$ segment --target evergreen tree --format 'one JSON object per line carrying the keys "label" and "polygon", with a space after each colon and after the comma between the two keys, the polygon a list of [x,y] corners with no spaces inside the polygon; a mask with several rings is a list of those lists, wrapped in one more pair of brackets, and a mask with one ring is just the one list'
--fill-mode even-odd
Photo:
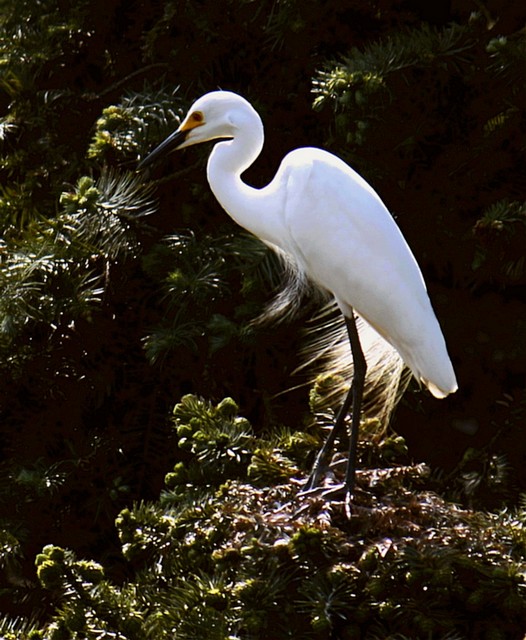
{"label": "evergreen tree", "polygon": [[[461,511],[426,491],[434,489],[470,507],[504,509],[524,490],[521,432],[524,410],[524,214],[523,181],[524,97],[524,9],[516,3],[471,7],[455,2],[422,6],[416,3],[246,1],[141,3],[4,0],[0,1],[0,370],[1,374],[0,603],[7,614],[0,631],[6,637],[190,637],[203,627],[220,637],[267,637],[269,621],[277,621],[276,634],[306,637],[484,637],[487,629],[511,638],[524,626],[522,511],[503,510],[497,515]],[[422,394],[408,394],[392,426],[408,436],[411,455],[446,469],[426,479],[409,464],[402,441],[365,424],[360,456],[364,465],[405,467],[408,473],[385,471],[385,492],[380,490],[372,525],[359,517],[356,529],[368,526],[372,547],[336,514],[313,511],[295,525],[289,510],[275,523],[271,504],[293,498],[296,474],[305,472],[323,434],[308,415],[306,388],[277,396],[297,382],[289,376],[298,363],[299,331],[312,307],[294,323],[269,329],[250,325],[279,284],[279,268],[262,245],[236,228],[217,207],[204,181],[204,150],[192,150],[157,169],[149,182],[135,173],[136,161],[173,129],[193,98],[218,86],[241,92],[262,112],[268,139],[265,155],[246,177],[257,186],[267,183],[285,152],[304,143],[325,146],[348,160],[371,181],[391,208],[421,263],[459,373],[461,392],[440,408]],[[233,395],[252,424],[236,418],[236,410],[188,399],[178,406],[176,431],[170,427],[170,408],[187,392],[214,399]],[[319,381],[312,393],[312,410],[317,410],[330,381]],[[390,490],[400,493],[399,518],[389,511]],[[255,540],[250,527],[262,506],[264,517]],[[314,557],[323,560],[318,580],[310,569]],[[119,513],[118,528],[125,560],[112,523]],[[157,499],[168,469],[168,491]],[[366,611],[377,611],[376,628]],[[422,491],[412,502],[407,490]],[[445,564],[451,580],[437,568]]]}

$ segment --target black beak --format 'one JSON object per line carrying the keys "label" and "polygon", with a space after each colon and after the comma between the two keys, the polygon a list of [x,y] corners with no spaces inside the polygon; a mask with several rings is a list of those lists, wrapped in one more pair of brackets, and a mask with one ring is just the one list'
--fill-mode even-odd
{"label": "black beak", "polygon": [[152,164],[162,156],[177,149],[186,139],[188,131],[184,131],[176,130],[143,159],[142,159],[138,165],[138,169],[144,169]]}

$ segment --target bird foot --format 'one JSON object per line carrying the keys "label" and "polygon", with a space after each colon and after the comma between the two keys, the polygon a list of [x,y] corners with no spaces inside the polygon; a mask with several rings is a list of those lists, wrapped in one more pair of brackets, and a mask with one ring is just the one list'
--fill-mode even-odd
{"label": "bird foot", "polygon": [[307,495],[313,492],[317,492],[320,488],[319,486],[321,477],[329,470],[326,468],[317,468],[312,471],[300,493],[300,495]]}
{"label": "bird foot", "polygon": [[300,506],[295,515],[299,515],[306,511],[312,499],[320,499],[335,506],[343,506],[345,511],[346,517],[350,520],[352,513],[352,493],[345,483],[322,487],[317,486],[309,488],[309,480],[305,486],[298,494],[299,499],[305,498],[309,501]]}
{"label": "bird foot", "polygon": [[302,490],[302,493],[307,493],[311,491],[316,491],[320,486],[322,478],[331,481],[336,481],[336,473],[343,472],[344,474],[347,461],[344,457],[340,459],[334,459],[329,463],[325,461],[316,461],[308,478]]}

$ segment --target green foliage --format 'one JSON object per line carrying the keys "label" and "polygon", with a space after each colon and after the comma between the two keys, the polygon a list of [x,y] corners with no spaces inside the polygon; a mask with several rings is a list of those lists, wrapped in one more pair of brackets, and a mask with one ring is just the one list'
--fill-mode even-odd
{"label": "green foliage", "polygon": [[286,430],[277,431],[271,439],[261,442],[255,438],[250,423],[244,418],[237,417],[238,408],[234,401],[228,398],[219,403],[216,407],[191,395],[186,395],[174,409],[174,424],[177,434],[179,448],[192,455],[188,462],[178,462],[164,480],[172,490],[170,500],[185,496],[191,486],[209,487],[233,478],[248,478],[257,485],[263,486],[269,483],[285,482],[299,471],[292,458],[298,458],[298,453],[304,454],[315,440],[306,434],[292,434]]}
{"label": "green foliage", "polygon": [[174,424],[179,438],[178,443],[180,448],[191,453],[194,459],[188,474],[192,479],[194,484],[214,484],[245,473],[254,445],[254,439],[251,427],[246,419],[237,417],[237,407],[231,399],[224,400],[216,407],[189,395],[184,397],[174,410]]}
{"label": "green foliage", "polygon": [[328,71],[320,71],[314,83],[314,90],[317,95],[313,105],[317,110],[330,103],[336,111],[336,133],[343,136],[348,144],[362,146],[368,141],[367,133],[383,116],[397,98],[397,83],[401,79],[409,84],[418,75],[425,77],[426,73],[433,72],[435,82],[440,82],[440,78],[457,73],[459,65],[474,46],[472,36],[467,29],[455,24],[440,31],[424,25],[419,29],[413,29],[368,45],[362,51],[354,47],[342,63],[332,65]]}
{"label": "green foliage", "polygon": [[[286,638],[514,638],[524,627],[524,509],[511,507],[524,487],[521,426],[524,421],[524,239],[523,235],[524,11],[520,3],[480,8],[485,19],[455,1],[437,17],[435,3],[382,3],[307,0],[211,3],[146,1],[141,3],[4,0],[0,1],[0,416],[1,420],[0,511],[0,636],[11,638]],[[307,144],[324,145],[347,159],[371,180],[396,216],[422,265],[461,380],[460,404],[437,408],[421,394],[407,394],[397,429],[412,431],[420,458],[455,470],[440,473],[409,464],[406,442],[365,420],[360,447],[362,489],[352,521],[344,521],[339,510],[312,499],[296,512],[296,476],[305,472],[332,417],[322,417],[304,432],[305,391],[282,394],[298,361],[299,324],[265,329],[250,323],[279,283],[280,266],[261,243],[234,230],[206,189],[202,151],[191,149],[144,175],[134,174],[135,162],[172,130],[193,98],[218,86],[239,91],[261,111],[268,132],[265,152],[245,178],[257,186],[267,183],[287,150]],[[457,434],[441,446],[451,413],[480,426],[477,443]],[[250,426],[230,400],[222,406],[184,397],[170,428],[172,401],[188,391],[216,399],[229,394],[239,399]],[[489,505],[496,513],[464,511],[424,490],[427,485],[474,509]],[[50,590],[37,586],[33,552],[51,541],[63,552],[46,548],[39,560],[39,575]],[[311,394],[314,413],[334,381],[327,378]],[[124,562],[109,530],[117,512]],[[140,185],[151,178],[159,206],[153,214],[151,189]],[[165,475],[167,489],[155,500]]]}
{"label": "green foliage", "polygon": [[36,628],[36,625],[24,619],[11,619],[7,617],[3,617],[0,621],[0,631],[1,637],[5,640],[43,640],[44,638],[43,632]]}
{"label": "green foliage", "polygon": [[[520,69],[526,60],[526,46],[523,38],[518,34],[513,34],[509,36],[501,35],[490,39],[485,49],[491,58],[490,69],[495,73],[504,77],[511,86],[520,79]],[[513,89],[516,93],[519,88],[515,86]]]}
{"label": "green foliage", "polygon": [[[22,238],[13,233],[11,237],[7,236],[4,246],[5,257],[0,272],[0,336],[1,368],[8,367],[15,371],[20,370],[25,359],[33,357],[29,337],[39,333],[44,344],[46,340],[59,340],[71,331],[78,319],[89,320],[96,307],[101,303],[105,278],[112,262],[132,255],[137,248],[134,233],[138,220],[152,211],[151,193],[131,175],[106,172],[96,182],[90,177],[79,178],[75,191],[62,194],[63,212],[50,221],[41,222]],[[53,342],[48,342],[46,349],[53,349]]]}
{"label": "green foliage", "polygon": [[[19,229],[48,216],[58,193],[60,181],[78,176],[81,160],[71,144],[80,133],[71,121],[79,107],[79,99],[73,88],[74,83],[60,82],[67,60],[72,56],[80,60],[86,41],[82,38],[85,2],[77,3],[74,9],[65,12],[54,2],[22,2],[18,3],[4,2],[0,26],[2,37],[0,53],[2,117],[0,121],[3,132],[0,168],[3,183],[0,192],[0,226],[5,229],[8,225]],[[80,101],[85,109],[90,100],[86,94]]]}
{"label": "green foliage", "polygon": [[42,636],[51,640],[61,640],[65,638],[99,637],[104,634],[120,638],[145,638],[141,622],[141,612],[133,607],[135,603],[126,589],[118,589],[106,581],[103,569],[99,564],[92,561],[77,560],[73,553],[56,546],[48,545],[36,557],[37,576],[44,587],[63,594],[64,600],[60,614],[55,622],[50,624]]}
{"label": "green foliage", "polygon": [[[268,251],[261,242],[252,236],[223,235],[219,237],[203,236],[198,238],[194,233],[183,232],[168,237],[144,257],[143,264],[147,273],[160,282],[166,312],[160,323],[151,329],[144,342],[146,354],[152,363],[161,361],[183,345],[196,350],[202,337],[206,336],[210,353],[214,353],[226,347],[236,340],[248,342],[253,331],[247,324],[257,314],[259,293],[264,286],[269,263]],[[222,312],[226,298],[231,299],[235,294],[228,283],[234,280],[244,299],[239,302],[232,318],[226,318]]]}
{"label": "green foliage", "polygon": [[228,398],[222,401],[215,407],[191,395],[186,395],[174,409],[174,424],[177,434],[179,448],[191,454],[192,458],[188,463],[178,462],[164,480],[174,494],[185,495],[189,485],[207,486],[220,483],[232,478],[245,477],[258,486],[264,486],[269,483],[285,482],[298,472],[298,465],[303,465],[317,439],[303,432],[293,433],[286,429],[276,430],[268,439],[261,441],[255,438],[250,424],[246,419],[237,417],[238,407],[232,399]]}
{"label": "green foliage", "polygon": [[106,107],[97,121],[94,138],[88,150],[88,156],[99,161],[123,160],[136,157],[138,149],[144,155],[156,140],[160,140],[177,127],[181,118],[180,111],[175,108],[178,102],[177,90],[170,91],[164,88],[153,90],[147,86],[140,92],[132,92],[124,96],[119,104]]}
{"label": "green foliage", "polygon": [[493,204],[485,210],[480,218],[476,223],[473,230],[478,242],[477,251],[474,257],[473,268],[477,270],[482,269],[488,280],[511,283],[524,280],[526,273],[525,257],[522,251],[526,237],[526,203],[517,201],[511,202],[506,199]]}
{"label": "green foliage", "polygon": [[[53,546],[46,547],[36,560],[39,579],[45,587],[54,591],[60,603],[52,622],[40,631],[45,638],[97,638],[102,632],[124,638],[212,638],[288,638],[292,636],[320,640],[336,637],[372,640],[379,638],[517,638],[526,621],[526,513],[522,507],[493,514],[464,510],[422,487],[422,477],[414,467],[413,478],[392,468],[378,475],[359,474],[359,484],[368,490],[356,493],[351,520],[345,519],[343,506],[314,498],[298,499],[292,484],[254,486],[238,466],[225,468],[225,456],[241,459],[245,453],[227,448],[213,458],[200,457],[204,440],[237,427],[239,436],[248,432],[247,422],[237,416],[237,406],[229,397],[215,406],[188,395],[173,410],[179,438],[192,440],[192,459],[206,467],[206,473],[185,475],[184,491],[167,492],[156,503],[142,503],[121,512],[116,523],[124,555],[134,575],[119,586],[107,580],[99,563],[78,560],[72,552]],[[270,441],[262,439],[259,446],[269,447]],[[238,479],[226,479],[229,471]]]}
{"label": "green foliage", "polygon": [[135,235],[142,217],[151,215],[154,211],[152,188],[144,185],[135,174],[104,170],[96,183],[92,178],[84,177],[80,178],[74,191],[61,194],[60,202],[64,207],[64,216],[58,217],[53,227],[59,239],[74,242],[84,250],[93,253],[106,260],[113,260],[136,257],[138,245]]}
{"label": "green foliage", "polygon": [[[107,4],[3,1],[0,20],[0,346],[2,441],[0,518],[4,540],[0,589],[16,612],[34,608],[35,616],[46,615],[26,545],[43,545],[58,531],[84,549],[94,545],[110,554],[113,542],[103,528],[127,499],[150,496],[174,461],[169,446],[169,415],[174,391],[191,379],[191,387],[209,388],[208,357],[216,352],[220,359],[228,348],[249,350],[254,331],[243,325],[257,314],[270,288],[264,278],[277,270],[266,249],[252,238],[200,226],[203,218],[211,218],[211,199],[202,188],[202,173],[192,179],[194,198],[172,200],[168,224],[152,214],[152,191],[162,198],[162,181],[146,186],[148,176],[135,173],[135,162],[178,124],[182,108],[190,102],[188,81],[180,93],[163,60],[145,65],[144,60],[167,24],[162,19],[175,9],[148,3],[142,7]],[[177,46],[186,51],[191,30],[187,28]],[[133,163],[133,172],[99,167]],[[184,14],[177,8],[180,21],[196,11],[189,2]],[[236,389],[244,377],[239,370],[234,379]],[[199,55],[204,54],[208,68],[208,51],[199,44]],[[197,11],[206,23],[210,15]]]}

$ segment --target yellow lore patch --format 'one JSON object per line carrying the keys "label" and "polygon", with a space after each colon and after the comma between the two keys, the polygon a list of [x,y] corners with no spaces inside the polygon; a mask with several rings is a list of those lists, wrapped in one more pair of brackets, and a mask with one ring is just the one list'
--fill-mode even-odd
{"label": "yellow lore patch", "polygon": [[194,111],[188,115],[187,119],[183,122],[179,130],[182,131],[188,131],[197,127],[205,124],[205,119],[203,113],[200,111]]}

